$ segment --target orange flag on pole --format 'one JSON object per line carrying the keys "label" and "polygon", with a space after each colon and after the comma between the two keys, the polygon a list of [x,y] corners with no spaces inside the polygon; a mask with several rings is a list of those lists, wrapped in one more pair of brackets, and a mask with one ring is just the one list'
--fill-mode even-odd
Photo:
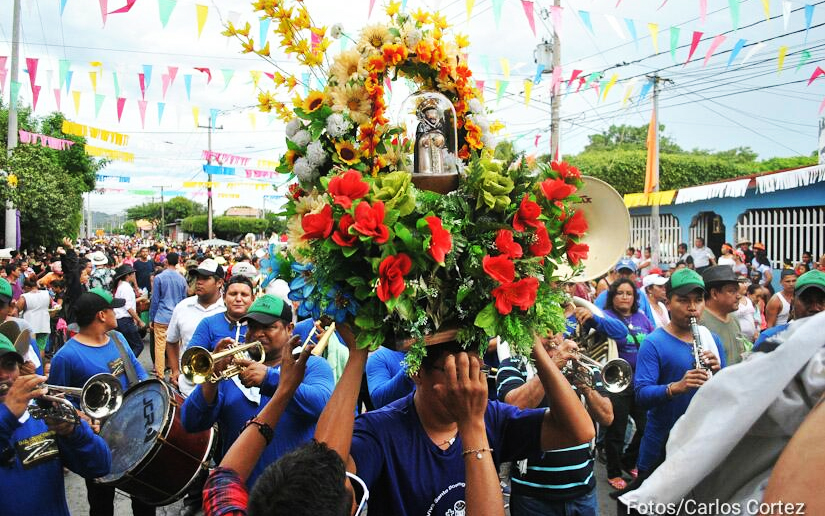
{"label": "orange flag on pole", "polygon": [[656,137],[657,139],[656,130],[656,113],[654,109],[651,115],[651,119],[646,142],[647,146],[647,158],[645,180],[644,191],[645,195],[651,193],[657,185],[658,179],[655,175],[656,169]]}

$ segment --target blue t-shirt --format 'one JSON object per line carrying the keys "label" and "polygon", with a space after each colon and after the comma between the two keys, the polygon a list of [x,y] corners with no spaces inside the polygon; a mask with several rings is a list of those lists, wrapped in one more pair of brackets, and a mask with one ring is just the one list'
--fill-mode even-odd
{"label": "blue t-shirt", "polygon": [[[643,290],[637,288],[637,297],[639,305],[638,310],[644,314],[648,319],[650,321],[655,321],[649,301]],[[601,309],[604,309],[606,305],[608,294],[608,289],[599,294],[593,303]]]}
{"label": "blue t-shirt", "polygon": [[[49,379],[49,384],[72,387],[82,387],[91,376],[100,373],[109,373],[119,377],[124,391],[128,388],[128,381],[119,351],[111,336],[106,345],[98,347],[86,345],[73,338],[66,342],[52,358]],[[148,376],[141,364],[138,362],[123,336],[116,332],[112,332],[118,335],[125,351],[135,369],[139,381],[147,380]],[[78,400],[71,399],[76,405]]]}
{"label": "blue t-shirt", "polygon": [[137,288],[151,290],[151,275],[154,270],[154,265],[150,260],[144,261],[137,259],[133,264],[133,268],[135,269],[136,277]]}
{"label": "blue t-shirt", "polygon": [[188,285],[183,276],[174,270],[166,269],[154,278],[150,307],[150,321],[162,324],[167,324],[170,322],[173,310],[178,303],[187,297],[187,293]]}
{"label": "blue t-shirt", "polygon": [[205,318],[201,320],[187,345],[187,349],[197,346],[203,347],[212,352],[219,341],[228,337],[235,339],[237,329],[240,325],[240,336],[239,341],[244,342],[248,324],[244,323],[231,322],[226,316],[224,311]]}
{"label": "blue t-shirt", "polygon": [[625,317],[609,309],[605,309],[605,314],[612,318],[624,327],[624,335],[616,339],[619,357],[627,361],[635,371],[637,360],[637,355],[640,347],[648,334],[652,333],[654,329],[649,319],[640,311],[635,312],[629,317]]}
{"label": "blue t-shirt", "polygon": [[[662,328],[656,328],[644,341],[639,352],[634,378],[636,401],[644,408],[648,409],[646,425],[641,443],[637,469],[641,471],[650,471],[657,463],[663,453],[670,431],[676,422],[685,412],[697,389],[690,390],[669,400],[666,393],[668,383],[680,381],[686,372],[695,368],[695,363],[692,345],[675,337]],[[712,334],[718,350],[720,363],[723,368],[726,364],[724,350],[718,335]]]}
{"label": "blue t-shirt", "polygon": [[774,341],[773,337],[784,331],[789,327],[789,323],[784,323],[767,329],[762,332],[754,344],[753,349],[754,352],[763,351],[772,351],[780,342],[773,342],[771,346],[762,346],[769,340]]}
{"label": "blue t-shirt", "polygon": [[[460,434],[447,450],[442,450],[432,442],[422,427],[414,406],[414,392],[382,408],[360,415],[355,420],[351,452],[356,465],[356,474],[363,479],[370,491],[369,511],[371,515],[415,516],[428,515],[463,514],[466,508],[465,495],[465,469],[462,454],[463,447]],[[489,400],[485,417],[487,436],[496,466],[505,461],[522,459],[540,452],[541,432],[545,409],[530,409],[522,411],[513,406]]]}
{"label": "blue t-shirt", "polygon": [[85,422],[81,422],[69,436],[61,437],[50,431],[44,421],[29,417],[22,425],[4,404],[0,404],[0,453],[3,457],[0,467],[0,506],[4,515],[30,515],[71,516],[66,502],[63,466],[84,477],[95,478],[108,474],[111,467],[111,454],[105,441],[93,432]]}
{"label": "blue t-shirt", "polygon": [[414,391],[415,385],[402,365],[406,355],[403,351],[397,351],[381,346],[369,356],[366,365],[367,384],[371,400],[376,410]]}
{"label": "blue t-shirt", "polygon": [[[312,439],[317,421],[332,393],[334,382],[331,368],[323,358],[312,356],[308,360],[304,378],[275,428],[275,437],[262,453],[247,481],[247,485],[250,489],[258,477],[269,464]],[[208,405],[203,397],[201,385],[197,386],[184,403],[182,409],[182,423],[187,432],[196,432],[208,429],[217,421],[220,426],[222,437],[222,456],[226,453],[241,433],[246,422],[258,414],[276,390],[279,380],[280,367],[269,367],[265,382],[260,389],[260,405],[248,399],[232,380],[220,381],[214,404]]]}

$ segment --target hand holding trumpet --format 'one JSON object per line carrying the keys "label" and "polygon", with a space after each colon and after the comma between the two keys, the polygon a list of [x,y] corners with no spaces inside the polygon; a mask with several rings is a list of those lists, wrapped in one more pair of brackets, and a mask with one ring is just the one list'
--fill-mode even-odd
{"label": "hand holding trumpet", "polygon": [[4,403],[11,413],[17,418],[22,417],[31,401],[44,395],[47,394],[48,390],[39,386],[47,379],[45,377],[37,375],[29,375],[25,376],[18,376],[8,389],[6,393]]}

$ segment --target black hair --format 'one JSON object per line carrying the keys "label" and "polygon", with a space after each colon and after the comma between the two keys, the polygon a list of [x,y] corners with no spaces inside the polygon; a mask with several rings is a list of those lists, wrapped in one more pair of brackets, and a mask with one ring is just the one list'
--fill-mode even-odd
{"label": "black hair", "polygon": [[57,288],[65,288],[65,281],[63,280],[55,280],[50,283],[52,289]]}
{"label": "black hair", "polygon": [[16,271],[20,268],[19,264],[15,263],[10,263],[3,266],[7,276],[10,275]]}
{"label": "black hair", "polygon": [[343,462],[336,452],[328,448],[326,444],[312,441],[283,456],[274,463],[268,466],[257,480],[250,492],[247,507],[247,515],[258,516],[276,514],[287,514],[291,516],[349,516],[353,499],[346,487],[346,470]]}
{"label": "black hair", "polygon": [[87,326],[92,323],[99,312],[93,312],[89,313],[76,311],[76,322],[78,326],[82,328]]}
{"label": "black hair", "polygon": [[24,281],[24,287],[27,288],[39,288],[37,280],[34,278],[26,278]]}
{"label": "black hair", "polygon": [[166,260],[168,264],[174,266],[178,265],[179,260],[179,256],[177,253],[171,252],[166,255]]}
{"label": "black hair", "polygon": [[706,244],[705,243],[705,239],[702,237],[695,237],[695,240],[701,241],[702,245]]}
{"label": "black hair", "polygon": [[750,295],[755,293],[761,288],[762,288],[760,284],[758,283],[752,283],[748,286],[747,290],[747,294]]}
{"label": "black hair", "polygon": [[630,252],[635,253],[636,249],[632,246],[627,248],[627,251],[632,251]]}
{"label": "black hair", "polygon": [[676,247],[680,248],[684,248],[686,251],[688,248],[688,247],[686,243],[681,243]]}
{"label": "black hair", "polygon": [[608,294],[605,306],[606,309],[614,310],[613,302],[620,286],[625,284],[630,285],[634,299],[631,308],[631,314],[636,313],[639,309],[639,305],[638,292],[634,282],[628,278],[620,278],[612,283],[608,291]]}
{"label": "black hair", "polygon": [[431,371],[436,363],[444,354],[453,353],[458,353],[465,350],[461,344],[455,341],[451,341],[440,344],[429,346],[426,347],[426,354],[421,361],[421,370],[427,371]]}
{"label": "black hair", "polygon": [[243,284],[249,287],[252,292],[254,292],[254,286],[251,280],[245,276],[235,275],[229,281],[225,283],[225,292],[228,292],[229,288],[232,284]]}

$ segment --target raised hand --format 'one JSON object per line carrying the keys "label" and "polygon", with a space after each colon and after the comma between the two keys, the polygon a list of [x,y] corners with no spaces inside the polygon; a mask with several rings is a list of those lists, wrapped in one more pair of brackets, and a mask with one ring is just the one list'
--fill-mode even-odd
{"label": "raised hand", "polygon": [[484,424],[483,419],[487,404],[487,386],[486,375],[481,369],[481,361],[478,356],[462,352],[460,353],[447,355],[444,364],[445,382],[434,385],[434,389],[447,410],[455,419],[461,432],[462,427],[475,424]]}
{"label": "raised hand", "polygon": [[12,384],[6,395],[4,403],[9,410],[16,418],[20,418],[26,410],[31,400],[47,394],[48,390],[45,388],[38,388],[39,385],[45,382],[46,377],[38,375],[29,375],[25,376],[19,376]]}

